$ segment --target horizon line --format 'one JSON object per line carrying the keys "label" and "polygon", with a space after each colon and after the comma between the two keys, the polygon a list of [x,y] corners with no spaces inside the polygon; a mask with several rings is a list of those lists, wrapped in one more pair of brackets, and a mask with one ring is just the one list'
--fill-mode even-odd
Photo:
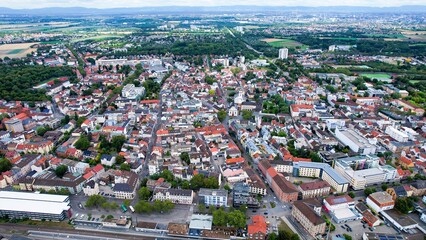
{"label": "horizon line", "polygon": [[311,8],[334,7],[352,7],[373,8],[377,8],[382,9],[391,8],[414,7],[426,7],[426,4],[422,5],[417,4],[411,5],[386,6],[379,6],[357,5],[325,5],[315,6],[293,5],[255,5],[257,4],[243,5],[239,4],[239,5],[198,5],[160,5],[144,6],[122,7],[111,7],[101,8],[97,7],[77,6],[71,6],[63,7],[59,6],[28,8],[17,8],[2,6],[0,8],[15,10],[35,10],[39,9],[58,8],[64,9],[71,8],[75,8],[96,9],[100,10],[115,9],[124,9],[147,8],[152,8],[159,7],[157,8],[178,7],[191,7],[189,8],[200,7],[212,8],[219,7],[276,7],[299,8]]}

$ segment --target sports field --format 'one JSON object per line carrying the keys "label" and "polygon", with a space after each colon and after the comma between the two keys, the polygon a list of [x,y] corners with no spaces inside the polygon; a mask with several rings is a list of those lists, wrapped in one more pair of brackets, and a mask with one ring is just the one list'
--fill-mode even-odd
{"label": "sports field", "polygon": [[371,79],[390,79],[391,77],[391,76],[387,74],[375,73],[370,74],[364,73],[366,74],[361,74],[361,76],[367,77]]}
{"label": "sports field", "polygon": [[272,38],[266,38],[261,40],[263,41],[274,47],[279,48],[295,48],[306,49],[308,46],[294,40],[290,39]]}

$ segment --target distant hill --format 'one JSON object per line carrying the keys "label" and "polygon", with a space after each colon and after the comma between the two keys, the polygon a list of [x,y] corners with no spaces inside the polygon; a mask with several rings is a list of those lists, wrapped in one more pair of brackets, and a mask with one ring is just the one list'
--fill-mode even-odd
{"label": "distant hill", "polygon": [[369,13],[426,13],[426,5],[422,6],[410,5],[409,6],[393,7],[369,7],[347,6],[315,7],[293,7],[261,6],[228,6],[206,7],[173,6],[161,7],[122,8],[113,8],[105,9],[76,7],[68,7],[62,8],[58,7],[33,9],[22,9],[0,8],[0,15],[48,15],[52,16],[71,15],[96,15],[143,14],[174,13],[220,13],[233,12],[248,13],[253,12],[257,13],[268,12],[287,12],[291,11],[298,12],[343,12],[360,13],[364,12]]}

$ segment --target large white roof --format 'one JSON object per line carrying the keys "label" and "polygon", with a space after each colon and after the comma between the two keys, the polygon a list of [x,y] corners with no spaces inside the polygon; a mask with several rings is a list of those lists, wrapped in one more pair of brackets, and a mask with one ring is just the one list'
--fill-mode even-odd
{"label": "large white roof", "polygon": [[44,194],[31,192],[25,192],[5,191],[0,191],[0,198],[19,199],[24,199],[38,201],[60,202],[70,201],[69,200],[69,196],[65,195],[48,194]]}
{"label": "large white roof", "polygon": [[52,214],[59,214],[63,211],[69,209],[69,197],[62,195],[42,194],[34,193],[18,192],[0,191],[0,210],[17,211]]}

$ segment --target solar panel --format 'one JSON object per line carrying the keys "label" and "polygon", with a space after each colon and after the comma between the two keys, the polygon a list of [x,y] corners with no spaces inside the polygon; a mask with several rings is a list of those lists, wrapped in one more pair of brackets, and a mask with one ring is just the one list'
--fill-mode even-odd
{"label": "solar panel", "polygon": [[345,203],[347,201],[346,198],[341,198],[343,197],[334,199],[334,202],[337,203]]}

